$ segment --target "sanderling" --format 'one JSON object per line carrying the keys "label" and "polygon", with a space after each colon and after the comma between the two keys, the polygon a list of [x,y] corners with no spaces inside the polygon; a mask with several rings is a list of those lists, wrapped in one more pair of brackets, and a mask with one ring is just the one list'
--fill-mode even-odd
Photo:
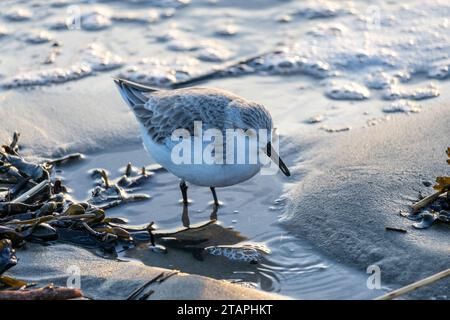
{"label": "sanderling", "polygon": [[[227,149],[228,140],[222,142],[220,147],[217,136],[212,150],[207,148],[212,144],[201,140],[200,150],[195,150],[195,143],[200,139],[196,124],[200,123],[201,129],[215,129],[224,135],[227,130],[238,130],[238,135],[264,142],[263,147],[257,149],[264,152],[264,157],[268,160],[267,155],[273,162],[287,176],[291,176],[288,168],[280,158],[274,147],[272,131],[272,120],[268,111],[260,104],[246,100],[234,94],[218,89],[192,87],[188,88],[169,90],[153,88],[122,79],[114,79],[122,96],[134,113],[140,125],[144,146],[154,159],[166,169],[181,179],[180,186],[183,198],[183,203],[186,207],[188,203],[186,181],[195,185],[210,187],[214,200],[215,207],[220,205],[214,188],[229,186],[248,180],[260,171],[263,165],[259,157],[256,162],[249,162],[249,155],[243,163],[235,163],[228,160],[224,162],[217,161],[213,163],[195,159],[199,154],[203,156],[208,149],[216,160],[222,160],[226,152],[243,153],[250,153],[250,143],[246,143],[243,147],[233,143],[233,147]],[[180,133],[173,134],[178,130],[187,133],[193,144],[193,155],[188,156],[188,161],[181,162],[173,158],[180,155],[175,151]],[[268,134],[264,140],[261,133],[264,129]],[[189,154],[185,149],[183,153]]]}

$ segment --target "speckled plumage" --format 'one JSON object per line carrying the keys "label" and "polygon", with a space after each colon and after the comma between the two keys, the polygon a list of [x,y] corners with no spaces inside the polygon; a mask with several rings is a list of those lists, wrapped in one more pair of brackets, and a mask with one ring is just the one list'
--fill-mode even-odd
{"label": "speckled plumage", "polygon": [[[249,179],[259,172],[263,164],[258,154],[261,149],[267,154],[269,144],[261,146],[256,145],[256,149],[249,147],[259,140],[261,133],[260,129],[266,129],[264,135],[268,134],[267,138],[271,140],[273,122],[268,111],[260,104],[246,100],[231,93],[219,89],[201,88],[188,88],[172,90],[160,90],[140,85],[126,80],[116,79],[116,83],[122,96],[131,108],[139,122],[143,143],[146,149],[158,163],[182,180],[201,186],[222,187],[233,185]],[[205,130],[203,135],[198,134],[195,122],[202,122],[202,130],[217,129],[222,132],[223,140],[215,140],[212,149],[210,140],[205,139]],[[232,142],[229,147],[227,129],[232,129],[232,134],[248,140],[244,145]],[[179,129],[187,130],[190,134],[190,140],[182,139],[189,147],[179,141],[177,134],[171,137]],[[208,154],[214,157],[214,161],[205,160],[205,151],[208,159]],[[270,146],[270,157],[274,158],[276,153]],[[234,160],[234,155],[241,160]],[[195,149],[198,145],[202,149]],[[256,161],[249,161],[250,157]],[[180,145],[183,150],[180,154]]]}
{"label": "speckled plumage", "polygon": [[153,140],[159,143],[170,137],[173,131],[177,129],[185,129],[194,135],[194,121],[202,121],[204,129],[215,128],[223,131],[227,129],[265,129],[270,130],[272,126],[272,119],[267,110],[260,104],[249,101],[223,90],[207,88],[189,88],[173,90],[159,90],[143,92],[132,88],[126,88],[128,101],[136,117],[144,126]]}

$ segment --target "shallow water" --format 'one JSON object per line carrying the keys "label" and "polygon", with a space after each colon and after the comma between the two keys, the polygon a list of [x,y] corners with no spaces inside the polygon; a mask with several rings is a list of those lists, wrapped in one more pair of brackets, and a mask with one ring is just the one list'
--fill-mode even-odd
{"label": "shallow water", "polygon": [[[380,294],[380,290],[369,290],[366,286],[367,276],[340,265],[322,256],[309,244],[286,232],[278,223],[286,199],[281,197],[282,183],[280,177],[258,175],[248,181],[233,187],[217,189],[219,199],[223,204],[218,211],[218,222],[220,226],[230,230],[225,237],[226,241],[240,241],[240,237],[248,238],[245,242],[252,242],[266,245],[271,250],[258,265],[241,262],[231,262],[222,257],[208,256],[201,262],[187,251],[168,246],[168,255],[153,252],[146,246],[140,246],[124,253],[121,258],[138,260],[153,266],[179,269],[185,272],[199,274],[238,282],[272,292],[276,292],[301,299],[344,299],[348,298],[367,299]],[[147,201],[127,204],[107,210],[107,215],[129,219],[129,224],[140,225],[155,221],[160,229],[176,229],[182,227],[182,207],[180,203],[179,179],[165,171],[157,171],[142,188],[137,188],[136,192],[149,194],[152,198]],[[84,161],[61,168],[57,175],[71,188],[70,193],[75,199],[81,201],[86,200],[95,183],[88,172],[93,168],[103,168],[108,170],[111,179],[123,175],[125,166],[129,161],[137,168],[148,165],[153,162],[140,145],[132,149],[126,148],[112,152],[89,155]],[[188,209],[191,227],[209,220],[212,209],[211,203],[212,197],[208,188],[189,186],[188,195],[192,202]]]}
{"label": "shallow water", "polygon": [[[284,205],[274,203],[291,186],[302,182],[302,177],[312,169],[312,151],[305,157],[304,148],[320,152],[315,141],[361,127],[367,128],[403,116],[420,117],[420,110],[449,99],[450,7],[447,1],[411,1],[406,4],[378,1],[365,2],[317,1],[178,1],[174,0],[122,1],[30,1],[8,0],[0,2],[0,138],[6,141],[14,130],[20,131],[25,153],[43,156],[77,151],[88,153],[88,160],[64,170],[62,175],[77,199],[85,199],[93,185],[86,172],[93,167],[105,167],[114,174],[129,161],[138,166],[152,162],[140,147],[136,122],[114,87],[111,76],[120,76],[148,84],[164,86],[193,77],[240,58],[266,52],[281,52],[265,55],[244,70],[201,84],[229,90],[246,98],[264,103],[270,111],[282,137],[281,153],[295,174],[290,180],[259,176],[241,185],[219,190],[219,196],[226,204],[219,210],[219,221],[224,228],[231,226],[252,241],[264,243],[273,251],[258,268],[232,264],[223,269],[223,261],[213,258],[200,262],[175,250],[179,261],[169,254],[167,260],[158,262],[167,267],[179,267],[184,271],[250,282],[263,289],[280,292],[298,298],[370,298],[378,293],[366,289],[366,274],[346,268],[318,254],[314,246],[298,239],[302,234],[288,233],[277,223]],[[177,203],[179,196],[178,179],[166,173],[158,173],[146,187],[153,198],[148,203],[132,204],[111,210],[111,214],[128,217],[134,225],[154,220],[164,229],[180,226],[181,208]],[[190,197],[195,200],[189,211],[192,224],[209,218],[209,190],[190,187]],[[128,257],[151,264],[145,249],[132,251]]]}

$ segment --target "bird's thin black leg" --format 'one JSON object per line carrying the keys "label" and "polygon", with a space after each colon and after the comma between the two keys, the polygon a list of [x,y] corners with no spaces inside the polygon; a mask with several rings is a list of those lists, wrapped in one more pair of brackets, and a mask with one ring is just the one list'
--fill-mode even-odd
{"label": "bird's thin black leg", "polygon": [[189,215],[188,206],[184,205],[183,207],[182,216],[182,223],[184,227],[189,228],[190,226],[190,220]]}
{"label": "bird's thin black leg", "polygon": [[212,193],[214,201],[214,205],[217,206],[219,206],[219,203],[215,189],[215,187],[210,187],[210,189]]}
{"label": "bird's thin black leg", "polygon": [[180,183],[180,188],[182,195],[183,201],[183,205],[186,206],[188,205],[188,201],[187,192],[188,187],[183,179]]}
{"label": "bird's thin black leg", "polygon": [[218,216],[217,214],[218,210],[218,206],[214,204],[213,207],[213,209],[210,215],[210,220],[218,220]]}

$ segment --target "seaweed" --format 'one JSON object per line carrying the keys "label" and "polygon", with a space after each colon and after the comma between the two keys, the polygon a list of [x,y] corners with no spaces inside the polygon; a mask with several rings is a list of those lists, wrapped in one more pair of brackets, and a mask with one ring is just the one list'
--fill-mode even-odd
{"label": "seaweed", "polygon": [[[11,143],[4,145],[0,155],[0,299],[5,297],[18,298],[39,298],[52,299],[56,297],[77,297],[82,294],[77,291],[65,291],[51,286],[33,290],[22,291],[31,285],[2,274],[16,265],[18,261],[14,251],[29,242],[45,245],[50,245],[55,242],[67,242],[90,249],[102,257],[117,259],[119,250],[127,250],[141,243],[147,243],[151,252],[160,253],[167,253],[166,247],[156,241],[193,252],[194,256],[200,258],[203,252],[216,255],[219,250],[221,255],[244,261],[258,260],[262,251],[257,248],[239,244],[244,238],[236,234],[231,242],[224,233],[231,232],[216,224],[217,216],[217,207],[213,212],[209,220],[198,225],[190,226],[187,210],[183,215],[184,227],[174,230],[158,230],[153,222],[142,226],[128,225],[128,221],[120,218],[107,217],[107,209],[135,201],[150,200],[150,195],[136,193],[140,186],[148,181],[156,172],[161,170],[161,166],[149,166],[136,169],[129,162],[123,174],[112,180],[105,169],[92,169],[92,177],[98,181],[86,202],[76,202],[67,193],[67,189],[63,183],[53,172],[55,168],[84,159],[83,155],[76,153],[54,159],[46,159],[41,162],[34,162],[23,158],[20,153],[19,140],[20,134],[15,131]],[[143,295],[138,299],[146,299],[152,294],[152,289]],[[21,289],[20,293],[13,290]]]}
{"label": "seaweed", "polygon": [[[71,154],[54,159],[47,159],[40,163],[27,160],[20,155],[19,140],[20,134],[15,131],[11,143],[3,145],[3,151],[0,151],[0,216],[0,285],[0,292],[5,293],[1,289],[23,287],[24,282],[2,275],[6,271],[18,263],[15,254],[15,248],[20,248],[27,242],[47,244],[57,241],[64,241],[101,251],[101,256],[117,257],[116,247],[123,243],[129,244],[135,242],[132,233],[112,223],[126,223],[126,221],[115,218],[106,218],[105,209],[124,203],[148,199],[149,195],[132,193],[130,188],[135,188],[145,182],[153,173],[143,168],[139,174],[134,174],[130,163],[124,175],[120,180],[120,184],[109,180],[105,170],[99,171],[103,181],[93,192],[91,198],[86,202],[75,202],[66,194],[67,190],[60,179],[53,177],[52,170],[56,167],[84,159],[82,155],[78,153]],[[48,289],[41,292],[44,296],[52,295],[59,290]],[[154,238],[150,234],[152,229],[151,225],[145,231],[150,235],[145,239],[154,242]],[[29,292],[31,297],[36,293]]]}
{"label": "seaweed", "polygon": [[146,172],[145,168],[143,168],[141,174],[137,176],[131,177],[131,164],[128,165],[126,170],[125,175],[119,178],[117,182],[111,181],[105,169],[95,169],[93,172],[94,175],[99,175],[102,182],[91,191],[91,196],[88,200],[89,203],[103,209],[107,209],[118,206],[125,203],[148,200],[151,196],[144,194],[131,193],[131,189],[145,182],[151,175]]}
{"label": "seaweed", "polygon": [[82,291],[80,289],[61,287],[56,287],[52,285],[48,285],[42,288],[27,290],[29,289],[21,290],[6,290],[0,291],[0,300],[63,300],[74,299],[83,297]]}
{"label": "seaweed", "polygon": [[[435,185],[432,188],[437,191],[411,205],[412,212],[400,212],[401,215],[411,220],[416,221],[412,226],[418,229],[425,229],[430,227],[437,222],[450,223],[450,176],[437,176]],[[447,147],[446,153],[448,158],[446,161],[450,166],[450,147]]]}
{"label": "seaweed", "polygon": [[8,239],[1,239],[0,242],[0,275],[1,275],[6,271],[17,264],[17,258],[15,254],[15,251],[12,246],[12,242]]}

